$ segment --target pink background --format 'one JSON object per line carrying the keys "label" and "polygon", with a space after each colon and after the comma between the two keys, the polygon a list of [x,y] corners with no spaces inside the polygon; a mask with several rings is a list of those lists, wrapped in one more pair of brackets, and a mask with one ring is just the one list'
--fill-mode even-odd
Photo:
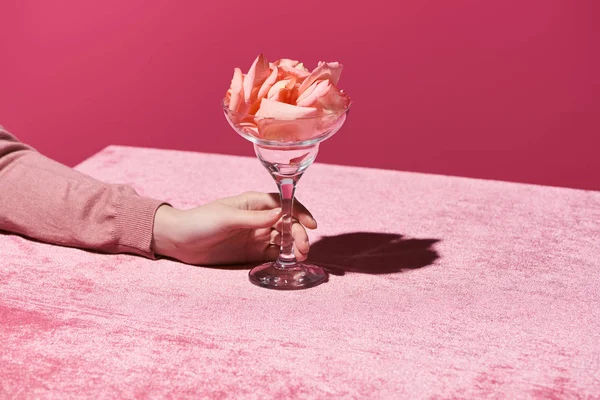
{"label": "pink background", "polygon": [[513,1],[423,0],[350,2],[346,0],[260,1],[107,0],[100,2],[69,0],[42,1],[6,0],[0,1],[0,124],[48,155],[71,166],[110,144],[129,145],[248,155],[253,153],[250,145],[232,132],[218,108],[236,65],[246,69],[261,50],[271,60],[286,56],[302,60],[311,68],[320,60],[338,60],[346,66],[340,85],[354,98],[355,107],[345,128],[322,147],[318,162],[358,165],[554,185],[600,190],[600,138],[600,109],[599,3],[594,0],[523,0]]}

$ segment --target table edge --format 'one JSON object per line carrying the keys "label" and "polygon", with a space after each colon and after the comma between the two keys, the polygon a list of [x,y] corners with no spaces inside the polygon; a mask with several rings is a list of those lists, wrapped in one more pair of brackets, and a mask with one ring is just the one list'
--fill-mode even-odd
{"label": "table edge", "polygon": [[[344,169],[391,172],[432,177],[442,177],[480,182],[508,184],[536,188],[542,188],[556,190],[562,190],[589,193],[596,195],[600,195],[600,191],[589,189],[585,189],[521,182],[493,179],[479,178],[456,175],[423,172],[391,169],[376,167],[356,166],[321,162],[317,164],[332,166]],[[172,149],[144,146],[118,145],[111,144],[107,146],[83,160],[74,166],[74,170],[80,168],[83,164],[96,157],[101,156],[102,153],[110,149],[122,149],[145,150],[173,152],[217,156],[230,157],[248,159],[256,159],[254,157],[223,153],[213,153],[191,150]]]}

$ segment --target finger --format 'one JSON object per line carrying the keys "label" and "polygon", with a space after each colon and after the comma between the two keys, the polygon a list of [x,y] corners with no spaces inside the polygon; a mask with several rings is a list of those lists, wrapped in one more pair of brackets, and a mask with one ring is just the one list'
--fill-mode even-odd
{"label": "finger", "polygon": [[265,249],[263,253],[263,257],[265,261],[270,261],[275,260],[279,257],[280,247],[276,245],[270,244]]}
{"label": "finger", "polygon": [[266,210],[280,207],[280,201],[278,195],[274,193],[266,193],[253,191],[249,191],[238,195],[224,198],[218,200],[220,203],[243,210]]}
{"label": "finger", "polygon": [[308,254],[310,246],[309,241],[308,235],[304,227],[299,223],[297,222],[292,225],[292,235],[294,240],[294,244],[296,249],[303,254]]}
{"label": "finger", "polygon": [[[265,210],[280,207],[281,203],[279,194],[275,193],[251,192],[247,192],[234,198],[224,199],[225,201],[234,200],[235,206],[249,210]],[[293,209],[293,215],[305,226],[310,229],[316,229],[318,224],[308,209],[299,201],[295,198]]]}
{"label": "finger", "polygon": [[296,248],[294,251],[296,259],[301,262],[306,260],[308,255],[301,252]]}
{"label": "finger", "polygon": [[296,199],[294,202],[293,211],[294,216],[306,227],[310,229],[316,229],[318,224],[310,212],[301,202]]}
{"label": "finger", "polygon": [[[273,228],[281,232],[283,229],[283,216],[274,224]],[[292,218],[291,222],[292,224],[296,222],[297,222],[297,220]]]}
{"label": "finger", "polygon": [[[273,227],[279,231],[282,231],[283,227],[283,215],[276,223]],[[291,221],[292,227],[294,223],[295,224],[300,223],[297,218],[292,218]]]}
{"label": "finger", "polygon": [[274,244],[280,246],[282,241],[282,236],[280,232],[274,229],[273,229],[270,234],[269,242],[270,244]]}
{"label": "finger", "polygon": [[292,235],[294,239],[294,252],[296,257],[299,261],[303,261],[307,259],[307,255],[309,251],[310,246],[308,236],[304,226],[297,222],[292,225]]}
{"label": "finger", "polygon": [[275,193],[269,193],[250,191],[233,197],[222,199],[223,202],[234,207],[247,210],[266,210],[276,208],[281,206],[280,202],[279,195]]}
{"label": "finger", "polygon": [[235,229],[242,228],[263,228],[271,226],[279,220],[281,215],[281,209],[279,208],[271,210],[257,211],[240,210],[233,208],[229,208],[225,213],[224,218],[226,218],[226,222],[230,227]]}

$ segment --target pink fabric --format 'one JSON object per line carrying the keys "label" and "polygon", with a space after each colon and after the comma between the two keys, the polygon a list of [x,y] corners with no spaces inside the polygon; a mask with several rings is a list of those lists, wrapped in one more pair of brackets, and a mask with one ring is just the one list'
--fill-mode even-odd
{"label": "pink fabric", "polygon": [[[212,268],[190,266],[164,259],[154,261],[131,255],[105,255],[39,243],[13,235],[0,235],[0,397],[35,397],[186,398],[599,398],[600,388],[600,193],[596,192],[400,172],[314,164],[298,184],[298,197],[313,211],[319,223],[309,260],[324,262],[332,273],[328,283],[306,291],[278,292],[255,287],[248,282],[246,267]],[[97,178],[119,184],[131,184],[141,195],[164,199],[185,208],[245,190],[272,190],[276,187],[257,159],[216,155],[111,146],[77,167]],[[320,151],[331,150],[327,142]]]}
{"label": "pink fabric", "polygon": [[104,252],[125,252],[154,257],[151,247],[154,215],[161,201],[141,197],[129,187],[122,185],[111,185],[101,182],[49,159],[22,143],[0,126],[0,230],[9,231],[47,242],[96,250]]}

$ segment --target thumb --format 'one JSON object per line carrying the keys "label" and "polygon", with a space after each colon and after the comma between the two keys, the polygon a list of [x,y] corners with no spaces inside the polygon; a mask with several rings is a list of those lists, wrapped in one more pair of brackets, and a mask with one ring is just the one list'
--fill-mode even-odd
{"label": "thumb", "polygon": [[233,228],[265,228],[274,225],[279,219],[281,215],[281,208],[276,208],[276,209],[256,211],[254,210],[236,210],[231,214],[230,222]]}

